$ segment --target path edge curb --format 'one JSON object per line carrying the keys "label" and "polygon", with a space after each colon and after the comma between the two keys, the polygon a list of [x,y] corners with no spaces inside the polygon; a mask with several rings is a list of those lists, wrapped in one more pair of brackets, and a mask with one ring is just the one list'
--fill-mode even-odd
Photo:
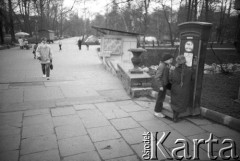
{"label": "path edge curb", "polygon": [[[214,121],[224,125],[238,131],[240,131],[240,119],[235,118],[231,116],[218,112],[210,109],[208,109],[204,107],[200,107],[200,112],[201,116],[205,117],[206,118]],[[155,91],[151,91],[150,96],[155,99],[157,98],[157,94],[159,94]]]}

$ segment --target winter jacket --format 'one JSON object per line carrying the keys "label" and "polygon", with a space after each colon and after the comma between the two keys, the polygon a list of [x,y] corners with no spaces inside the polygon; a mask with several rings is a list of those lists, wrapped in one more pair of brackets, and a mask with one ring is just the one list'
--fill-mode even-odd
{"label": "winter jacket", "polygon": [[156,82],[157,80],[158,87],[162,87],[166,86],[169,82],[169,65],[163,62],[160,62],[160,63],[155,76]]}
{"label": "winter jacket", "polygon": [[169,78],[172,85],[171,88],[171,106],[173,110],[180,113],[181,112],[185,112],[188,107],[191,107],[192,103],[193,93],[193,86],[194,82],[193,75],[194,77],[192,70],[188,67],[184,65],[185,66],[180,66],[175,68],[174,70],[170,72]]}
{"label": "winter jacket", "polygon": [[41,59],[39,59],[41,63],[41,64],[45,64],[50,63],[50,60],[52,60],[52,54],[50,46],[46,44],[42,44],[38,46],[36,51],[37,53],[37,57]]}

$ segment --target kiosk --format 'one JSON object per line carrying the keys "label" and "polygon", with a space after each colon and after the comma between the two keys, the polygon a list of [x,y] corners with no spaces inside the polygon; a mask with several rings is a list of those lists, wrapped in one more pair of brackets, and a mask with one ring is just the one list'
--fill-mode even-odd
{"label": "kiosk", "polygon": [[[180,48],[178,55],[184,55],[186,58],[187,63],[185,64],[189,67],[193,69],[194,73],[194,81],[192,85],[192,98],[190,99],[191,107],[189,107],[185,113],[181,113],[179,116],[197,115],[200,114],[200,103],[201,99],[202,83],[204,70],[204,66],[205,60],[208,41],[212,25],[211,23],[201,22],[184,22],[186,23],[179,24],[180,42]],[[166,115],[170,117],[173,117],[173,115],[170,104],[165,103],[164,108],[162,112]]]}

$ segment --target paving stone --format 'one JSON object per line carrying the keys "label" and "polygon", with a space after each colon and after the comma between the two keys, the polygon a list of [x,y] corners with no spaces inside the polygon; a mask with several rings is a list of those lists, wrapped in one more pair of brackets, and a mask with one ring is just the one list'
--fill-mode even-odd
{"label": "paving stone", "polygon": [[136,105],[137,104],[133,101],[131,100],[125,100],[121,101],[117,101],[113,103],[118,106],[132,105]]}
{"label": "paving stone", "polygon": [[142,143],[137,144],[131,145],[132,149],[134,150],[138,157],[142,159],[143,161],[142,157],[144,148],[144,144]]}
{"label": "paving stone", "polygon": [[134,112],[144,110],[144,109],[140,107],[141,106],[134,104],[136,105],[132,104],[129,104],[131,105],[124,105],[120,106],[120,108],[127,112]]}
{"label": "paving stone", "polygon": [[111,102],[104,102],[106,103],[101,103],[95,104],[100,111],[105,112],[106,112],[119,109],[120,108],[113,103]]}
{"label": "paving stone", "polygon": [[102,113],[98,110],[80,110],[82,111],[77,111],[77,115],[78,114],[80,118],[87,118],[85,117],[89,118],[92,118],[100,116],[102,116]]}
{"label": "paving stone", "polygon": [[107,111],[103,112],[103,115],[108,119],[113,119],[118,118],[129,117],[129,114],[124,111],[120,109],[114,109],[110,111]]}
{"label": "paving stone", "polygon": [[93,117],[85,117],[82,119],[83,123],[84,124],[86,128],[90,128],[97,127],[106,126],[110,125],[110,122],[104,117],[100,115]]}
{"label": "paving stone", "polygon": [[95,151],[90,152],[82,153],[80,154],[67,157],[64,158],[63,161],[101,161],[101,160],[97,152]]}
{"label": "paving stone", "polygon": [[44,151],[46,150],[57,149],[58,147],[55,134],[54,136],[52,133],[51,135],[47,135],[35,137],[33,137],[22,140],[21,145],[21,149],[20,154],[23,155],[38,152]]}
{"label": "paving stone", "polygon": [[0,84],[0,90],[7,89],[8,89],[9,84]]}
{"label": "paving stone", "polygon": [[18,127],[11,126],[7,125],[1,125],[0,128],[0,137],[4,136],[15,135],[20,135],[21,129]]}
{"label": "paving stone", "polygon": [[9,112],[5,113],[0,113],[0,119],[1,123],[4,122],[8,123],[9,122],[22,122],[22,120],[23,112]]}
{"label": "paving stone", "polygon": [[57,108],[51,109],[51,113],[53,117],[58,116],[70,115],[74,115],[76,113],[73,107],[59,107],[61,108]]}
{"label": "paving stone", "polygon": [[23,126],[35,125],[37,124],[52,123],[52,119],[50,115],[51,114],[45,114],[41,115],[37,115],[26,117],[24,117],[23,122]]}
{"label": "paving stone", "polygon": [[55,128],[58,140],[61,139],[74,137],[82,135],[86,135],[87,133],[82,123],[78,124],[65,125],[61,126]]}
{"label": "paving stone", "polygon": [[71,106],[72,104],[68,101],[57,100],[56,103],[57,108],[58,107],[65,106]]}
{"label": "paving stone", "polygon": [[54,126],[59,126],[73,124],[78,124],[76,123],[82,124],[82,122],[78,116],[79,115],[67,115],[65,116],[53,117],[53,120]]}
{"label": "paving stone", "polygon": [[77,97],[92,96],[99,96],[99,94],[94,90],[90,88],[85,88],[87,87],[83,88],[82,86],[69,86],[65,85],[67,86],[62,86],[60,87],[62,92],[64,96],[68,98],[69,97]]}
{"label": "paving stone", "polygon": [[23,102],[23,89],[9,89],[7,90],[1,90],[0,93],[0,103],[16,103]]}
{"label": "paving stone", "polygon": [[23,128],[22,134],[22,138],[27,138],[37,136],[52,134],[54,134],[53,123],[43,123],[45,124],[40,124],[25,126]]}
{"label": "paving stone", "polygon": [[84,104],[82,105],[74,105],[74,109],[77,110],[93,110],[97,108],[93,105],[95,104]]}
{"label": "paving stone", "polygon": [[84,136],[76,137],[60,140],[58,141],[59,145],[60,153],[62,157],[81,153],[86,152],[93,151],[95,150],[93,145],[90,139],[87,135]]}
{"label": "paving stone", "polygon": [[24,115],[25,117],[28,116],[40,115],[45,114],[50,114],[50,113],[49,109],[36,109],[34,110],[30,110],[24,111]]}
{"label": "paving stone", "polygon": [[205,125],[212,124],[214,123],[210,121],[205,118],[201,117],[191,117],[186,119],[192,122],[197,125]]}
{"label": "paving stone", "polygon": [[103,126],[105,127],[101,127],[88,129],[88,132],[90,136],[93,141],[94,142],[107,140],[119,138],[121,137],[117,131],[111,126]]}
{"label": "paving stone", "polygon": [[203,129],[209,132],[214,134],[215,136],[219,137],[223,137],[238,136],[239,138],[240,134],[240,133],[233,130],[225,126],[218,124],[210,124],[212,125],[207,125],[199,126]]}
{"label": "paving stone", "polygon": [[157,119],[158,120],[150,120],[138,122],[149,132],[155,132],[168,131],[173,129],[168,125],[162,121]]}
{"label": "paving stone", "polygon": [[177,123],[170,124],[171,127],[178,131],[185,136],[189,136],[198,134],[202,133],[206,132],[205,131],[192,123],[188,121],[182,120],[184,121],[181,121]]}
{"label": "paving stone", "polygon": [[137,120],[135,121],[140,121],[153,120],[157,120],[157,119],[154,115],[147,111],[140,111],[136,112],[132,112],[128,114],[133,117],[133,119]]}
{"label": "paving stone", "polygon": [[115,140],[111,140],[99,142],[94,143],[99,153],[104,160],[109,159],[120,157],[131,155],[133,154],[133,152],[129,146],[126,143],[123,139],[117,139]]}
{"label": "paving stone", "polygon": [[106,161],[140,161],[140,159],[137,159],[139,158],[135,155],[130,155],[132,156],[129,156],[117,158],[111,159]]}
{"label": "paving stone", "polygon": [[9,151],[1,153],[0,154],[0,160],[3,161],[18,161],[19,153],[19,151],[17,150],[13,151]]}
{"label": "paving stone", "polygon": [[64,98],[64,97],[60,88],[56,87],[36,87],[34,88],[28,88],[24,90],[24,101],[31,101],[48,100],[59,99]]}
{"label": "paving stone", "polygon": [[138,100],[140,101],[133,101],[140,106],[145,109],[154,109],[156,102],[154,101],[155,102],[149,101],[142,101]]}
{"label": "paving stone", "polygon": [[60,161],[59,152],[57,149],[53,149],[55,150],[50,150],[36,153],[25,155],[24,155],[20,157],[20,161]]}
{"label": "paving stone", "polygon": [[124,100],[131,99],[127,94],[125,90],[121,89],[121,90],[116,89],[118,90],[102,90],[100,91],[99,89],[98,93],[102,96],[107,97],[105,98],[109,101],[115,101]]}
{"label": "paving stone", "polygon": [[0,137],[0,153],[6,151],[15,150],[19,149],[20,143],[20,135],[12,135],[10,136]]}
{"label": "paving stone", "polygon": [[110,120],[111,122],[117,130],[127,129],[132,128],[140,127],[140,126],[136,121],[129,117],[130,118],[123,118]]}
{"label": "paving stone", "polygon": [[143,136],[142,134],[147,131],[144,128],[140,127],[138,128],[128,129],[119,131],[123,137],[127,142],[127,143],[131,144],[135,144],[143,142]]}

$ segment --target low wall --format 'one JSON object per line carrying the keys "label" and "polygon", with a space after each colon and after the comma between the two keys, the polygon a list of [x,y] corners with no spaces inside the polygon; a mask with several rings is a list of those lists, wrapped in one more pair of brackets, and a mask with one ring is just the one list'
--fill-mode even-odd
{"label": "low wall", "polygon": [[162,55],[166,53],[173,54],[173,55],[177,54],[176,48],[150,48],[145,50],[147,50],[147,52],[142,54],[141,57],[142,61],[142,65],[146,66],[150,67],[148,66],[154,65],[158,65],[161,59]]}

